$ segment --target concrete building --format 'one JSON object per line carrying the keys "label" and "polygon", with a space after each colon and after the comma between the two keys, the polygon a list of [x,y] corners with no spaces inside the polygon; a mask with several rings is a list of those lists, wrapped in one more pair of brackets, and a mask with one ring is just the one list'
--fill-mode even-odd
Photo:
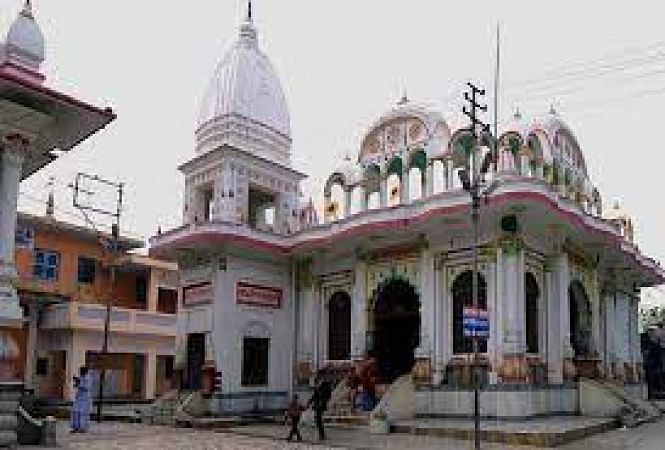
{"label": "concrete building", "polygon": [[[52,401],[67,401],[73,398],[72,378],[83,364],[92,368],[95,385],[98,379],[98,369],[107,368],[105,396],[120,399],[153,399],[172,387],[175,346],[177,295],[177,265],[127,252],[143,246],[141,241],[122,237],[118,245],[122,255],[115,261],[116,273],[114,282],[110,277],[110,267],[114,260],[108,249],[110,237],[90,229],[63,222],[48,216],[42,217],[19,213],[17,233],[16,265],[18,274],[17,289],[27,322],[23,328],[14,331],[14,342],[20,356],[14,363],[14,377],[25,380],[27,386],[34,388],[38,397]],[[103,342],[107,300],[112,300],[109,341],[110,357],[103,360],[100,356]]]}
{"label": "concrete building", "polygon": [[[184,226],[153,237],[150,250],[157,256],[176,259],[180,265],[182,290],[176,365],[184,369],[190,387],[201,387],[205,373],[222,372],[222,387],[212,405],[218,414],[283,407],[289,393],[324,370],[348,371],[355,362],[374,356],[381,383],[388,385],[411,372],[418,388],[413,394],[418,414],[468,414],[472,405],[468,393],[472,341],[464,333],[464,310],[472,305],[470,199],[458,180],[458,171],[469,166],[473,151],[481,161],[488,148],[471,145],[467,129],[453,129],[441,114],[404,98],[368,127],[355,160],[347,158],[333,171],[324,187],[324,223],[319,225],[312,202],[301,204],[299,183],[305,176],[290,167],[291,139],[288,110],[280,83],[267,56],[261,51],[250,13],[240,27],[240,36],[218,66],[203,99],[194,158],[180,167],[185,177]],[[664,282],[665,272],[634,245],[631,221],[604,218],[602,197],[587,173],[587,163],[573,131],[554,110],[529,120],[518,115],[501,131],[496,165],[487,176],[480,226],[479,305],[489,319],[489,337],[480,345],[485,415],[501,417],[577,412],[577,380],[584,376],[639,388],[643,376],[636,315],[640,288]]]}

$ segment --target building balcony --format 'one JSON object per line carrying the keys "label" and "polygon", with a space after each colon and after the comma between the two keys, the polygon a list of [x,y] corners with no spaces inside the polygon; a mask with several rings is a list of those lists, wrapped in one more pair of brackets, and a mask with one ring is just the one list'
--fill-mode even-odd
{"label": "building balcony", "polygon": [[[106,309],[105,305],[72,302],[51,305],[44,310],[40,328],[46,330],[82,330],[103,332],[106,315]],[[170,314],[117,307],[112,307],[110,322],[110,330],[115,333],[144,334],[172,337],[176,337],[176,314]]]}

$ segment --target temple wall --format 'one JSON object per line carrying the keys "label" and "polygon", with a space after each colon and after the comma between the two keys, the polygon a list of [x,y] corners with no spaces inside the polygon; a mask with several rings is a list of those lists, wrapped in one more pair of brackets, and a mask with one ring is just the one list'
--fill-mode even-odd
{"label": "temple wall", "polygon": [[[284,406],[291,388],[291,377],[294,358],[294,304],[291,292],[291,274],[289,265],[265,263],[234,257],[227,257],[225,270],[217,270],[215,287],[213,355],[216,367],[222,370],[222,393],[218,394],[217,413],[231,413],[235,411],[251,410],[257,401],[262,409],[274,409]],[[269,339],[268,381],[266,385],[250,386],[242,386],[243,341],[245,337]],[[238,286],[240,282],[274,290],[281,290],[281,302],[280,306],[264,304],[239,304]]]}

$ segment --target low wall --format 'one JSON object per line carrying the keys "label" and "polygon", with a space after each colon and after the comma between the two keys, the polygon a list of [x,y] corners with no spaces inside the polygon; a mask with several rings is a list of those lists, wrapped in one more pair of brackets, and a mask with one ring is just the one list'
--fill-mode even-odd
{"label": "low wall", "polygon": [[[480,413],[482,417],[501,418],[524,418],[555,414],[575,414],[577,409],[577,389],[575,385],[548,385],[544,386],[522,385],[494,385],[483,388],[480,393]],[[473,417],[474,397],[473,390],[462,390],[458,388],[441,387],[437,388],[421,389],[416,392],[416,415],[424,416]]]}
{"label": "low wall", "polygon": [[217,393],[209,400],[209,410],[212,414],[221,416],[228,415],[247,415],[256,414],[273,413],[279,411],[283,411],[287,408],[289,400],[289,395],[287,391],[249,391],[245,392]]}

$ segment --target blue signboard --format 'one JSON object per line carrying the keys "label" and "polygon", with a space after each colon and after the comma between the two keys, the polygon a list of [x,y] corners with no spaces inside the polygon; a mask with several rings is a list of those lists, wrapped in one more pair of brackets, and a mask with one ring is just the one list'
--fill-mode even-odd
{"label": "blue signboard", "polygon": [[463,322],[464,336],[467,337],[485,339],[489,337],[489,319],[487,310],[471,308],[466,306],[463,310]]}

